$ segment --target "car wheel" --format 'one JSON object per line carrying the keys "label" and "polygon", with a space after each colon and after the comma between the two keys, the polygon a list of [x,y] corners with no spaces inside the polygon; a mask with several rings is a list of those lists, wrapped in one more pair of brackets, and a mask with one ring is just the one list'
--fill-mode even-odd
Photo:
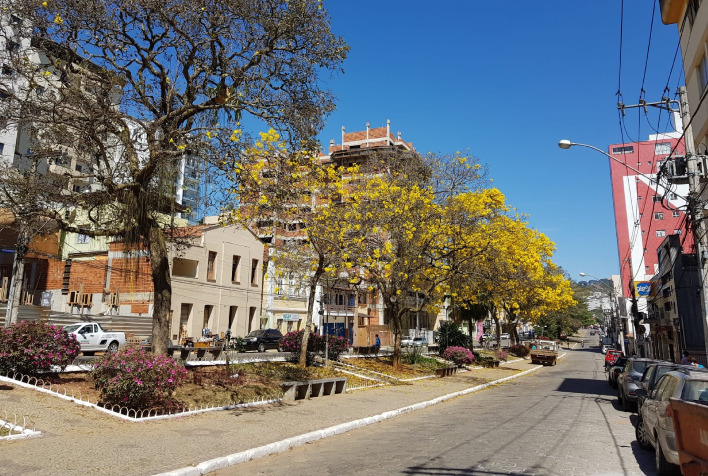
{"label": "car wheel", "polygon": [[681,474],[678,466],[670,463],[667,461],[663,453],[659,439],[656,436],[655,441],[655,457],[657,476],[671,476]]}
{"label": "car wheel", "polygon": [[640,418],[637,423],[635,430],[636,439],[640,447],[646,450],[651,450],[653,447],[647,433],[646,433],[643,422],[643,419]]}
{"label": "car wheel", "polygon": [[261,353],[266,351],[265,345],[262,343],[258,345],[258,352],[262,352]]}
{"label": "car wheel", "polygon": [[110,353],[114,353],[118,351],[119,347],[119,346],[118,342],[112,341],[114,342],[111,342],[107,349],[107,352]]}

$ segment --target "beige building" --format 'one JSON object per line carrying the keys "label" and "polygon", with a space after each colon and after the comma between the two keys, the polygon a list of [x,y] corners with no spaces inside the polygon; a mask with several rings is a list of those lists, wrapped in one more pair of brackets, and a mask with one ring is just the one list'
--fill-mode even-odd
{"label": "beige building", "polygon": [[245,336],[250,330],[268,326],[267,322],[261,323],[261,310],[264,245],[253,233],[236,225],[222,226],[210,217],[205,220],[208,224],[188,229],[195,234],[192,246],[178,254],[174,254],[171,263],[172,285],[172,337],[175,341],[181,336],[200,337],[207,328],[214,334],[221,334],[230,329],[232,336]]}

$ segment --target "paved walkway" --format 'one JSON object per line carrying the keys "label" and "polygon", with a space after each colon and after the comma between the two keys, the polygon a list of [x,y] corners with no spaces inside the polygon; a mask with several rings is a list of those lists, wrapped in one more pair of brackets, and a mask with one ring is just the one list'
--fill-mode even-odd
{"label": "paved walkway", "polygon": [[0,409],[31,416],[42,436],[38,438],[0,442],[0,475],[90,474],[111,475],[150,475],[177,469],[339,424],[380,414],[478,385],[514,373],[501,369],[527,370],[535,366],[526,361],[519,361],[496,369],[482,369],[461,373],[451,377],[420,380],[407,385],[361,390],[346,394],[298,402],[292,405],[282,404],[250,409],[212,412],[173,420],[139,423],[127,422],[51,396],[14,386],[0,385]]}

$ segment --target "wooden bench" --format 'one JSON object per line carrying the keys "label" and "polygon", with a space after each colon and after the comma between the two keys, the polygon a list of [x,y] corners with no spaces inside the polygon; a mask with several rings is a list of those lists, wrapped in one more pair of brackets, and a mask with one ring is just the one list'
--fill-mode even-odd
{"label": "wooden bench", "polygon": [[439,368],[435,370],[435,375],[438,377],[443,377],[452,375],[456,373],[458,367],[456,366],[449,366],[445,367]]}
{"label": "wooden bench", "polygon": [[291,403],[297,400],[306,399],[344,393],[347,378],[331,378],[325,379],[284,382],[280,384],[283,391],[283,402]]}

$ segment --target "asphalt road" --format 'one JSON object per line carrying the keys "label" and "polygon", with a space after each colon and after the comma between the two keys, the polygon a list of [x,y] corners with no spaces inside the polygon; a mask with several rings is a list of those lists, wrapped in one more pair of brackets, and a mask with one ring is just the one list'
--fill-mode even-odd
{"label": "asphalt road", "polygon": [[505,384],[341,435],[329,438],[276,455],[221,470],[218,475],[245,474],[283,475],[342,474],[382,475],[389,474],[434,475],[528,475],[632,475],[655,474],[653,453],[641,449],[635,441],[633,424],[637,415],[619,411],[614,393],[606,383],[602,356],[595,345],[574,349],[554,367],[548,367]]}

